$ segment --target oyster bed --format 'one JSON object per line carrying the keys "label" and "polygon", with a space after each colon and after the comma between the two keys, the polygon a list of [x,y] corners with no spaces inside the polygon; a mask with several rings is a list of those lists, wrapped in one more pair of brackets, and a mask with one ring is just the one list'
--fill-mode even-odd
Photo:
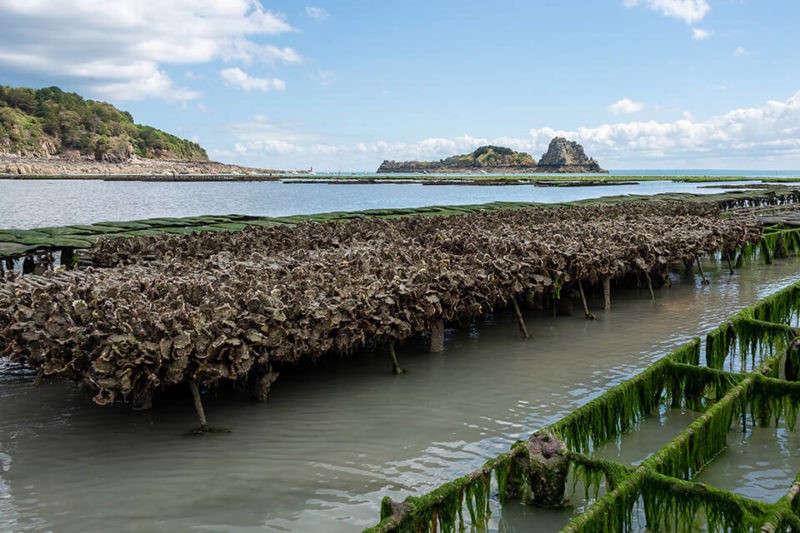
{"label": "oyster bed", "polygon": [[[391,208],[272,217],[238,214],[193,216],[180,218],[164,217],[127,221],[103,221],[84,224],[26,229],[0,229],[0,269],[13,270],[16,262],[20,268],[24,259],[29,262],[28,271],[33,272],[38,264],[41,270],[48,269],[58,262],[68,264],[75,251],[87,249],[100,239],[173,234],[183,235],[197,233],[239,231],[252,226],[292,225],[307,221],[343,221],[358,218],[393,218],[405,216],[435,216],[484,211],[506,210],[541,206],[542,204],[526,202],[493,202],[473,205],[446,205],[421,207]],[[732,191],[710,195],[682,193],[663,193],[655,195],[624,195],[575,201],[560,205],[578,205],[616,203],[647,203],[663,201],[702,202],[717,202],[723,209],[744,208],[762,209],[781,208],[800,201],[800,189],[784,187],[770,190]],[[55,258],[53,252],[61,252],[61,257]]]}
{"label": "oyster bed", "polygon": [[743,217],[721,219],[717,203],[648,203],[517,209],[449,216],[359,220],[253,228],[237,232],[99,240],[90,251],[99,268],[20,276],[5,271],[0,289],[0,349],[3,356],[41,370],[42,375],[64,377],[81,383],[101,406],[121,399],[146,408],[153,394],[177,384],[212,385],[226,381],[259,380],[267,389],[280,369],[307,359],[350,353],[369,343],[388,344],[429,331],[436,322],[468,321],[520,297],[531,301],[557,298],[566,286],[635,274],[664,274],[670,261],[689,263],[701,255],[723,251],[730,255],[762,239],[756,223]]}

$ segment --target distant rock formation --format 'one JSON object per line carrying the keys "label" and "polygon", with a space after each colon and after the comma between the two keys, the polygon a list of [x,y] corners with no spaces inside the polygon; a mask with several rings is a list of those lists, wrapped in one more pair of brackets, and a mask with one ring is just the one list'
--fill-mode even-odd
{"label": "distant rock formation", "polygon": [[414,161],[399,162],[386,160],[382,163],[377,171],[379,173],[529,173],[535,172],[537,167],[536,162],[529,154],[522,152],[517,152],[505,147],[488,145],[479,147],[473,153],[452,156],[442,160],[426,162]]}
{"label": "distant rock formation", "polygon": [[551,140],[547,151],[540,160],[536,172],[549,173],[607,173],[608,171],[601,168],[595,159],[587,157],[582,146],[576,142],[568,140],[562,137],[556,137]]}
{"label": "distant rock formation", "polygon": [[480,173],[504,174],[513,173],[608,173],[595,160],[586,156],[583,147],[579,144],[561,137],[556,137],[550,143],[548,150],[542,157],[538,165],[531,155],[523,152],[517,152],[505,147],[495,146],[483,146],[468,154],[456,155],[437,161],[396,161],[384,160],[378,169],[377,173],[457,173],[461,174]]}

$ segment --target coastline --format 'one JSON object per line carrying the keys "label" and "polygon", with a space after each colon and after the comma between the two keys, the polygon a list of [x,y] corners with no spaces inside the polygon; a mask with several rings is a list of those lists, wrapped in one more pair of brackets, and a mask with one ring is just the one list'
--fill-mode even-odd
{"label": "coastline", "polygon": [[252,179],[276,179],[275,176],[307,175],[309,170],[286,170],[254,168],[211,161],[165,159],[150,159],[135,157],[120,162],[98,161],[90,157],[71,156],[35,157],[0,154],[0,179],[76,179],[129,180],[199,181],[234,180],[243,178]]}
{"label": "coastline", "polygon": [[702,175],[693,171],[656,174],[650,174],[646,171],[612,171],[602,174],[592,172],[576,173],[522,172],[499,167],[495,172],[477,172],[466,170],[462,173],[427,172],[407,173],[384,172],[366,173],[316,173],[312,170],[293,170],[249,167],[212,161],[165,159],[148,159],[135,156],[125,161],[98,161],[88,156],[80,156],[74,153],[48,157],[12,155],[0,153],[0,180],[71,180],[191,182],[284,181],[288,184],[305,184],[312,183],[333,185],[354,184],[396,184],[419,183],[425,185],[522,185],[547,186],[600,186],[652,181],[692,182],[760,181],[764,183],[790,183],[800,181],[800,172],[775,175],[766,170],[761,174],[747,172],[742,175],[720,174],[714,171]]}

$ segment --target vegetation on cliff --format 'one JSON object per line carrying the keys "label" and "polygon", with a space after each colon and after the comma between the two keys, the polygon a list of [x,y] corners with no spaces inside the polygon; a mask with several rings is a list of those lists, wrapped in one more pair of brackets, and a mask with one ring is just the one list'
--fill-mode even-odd
{"label": "vegetation on cliff", "polygon": [[0,86],[0,153],[44,157],[62,154],[78,153],[83,156],[91,156],[98,160],[115,162],[126,161],[135,155],[144,158],[207,161],[208,157],[204,149],[196,143],[182,139],[154,128],[134,123],[132,114],[120,110],[108,103],[84,99],[78,94],[65,92],[57,87],[38,89],[19,87]]}
{"label": "vegetation on cliff", "polygon": [[483,170],[490,171],[498,169],[505,171],[513,171],[522,172],[536,170],[536,161],[529,154],[522,152],[517,152],[505,147],[488,145],[480,147],[468,154],[456,155],[437,161],[422,162],[418,161],[407,161],[403,162],[391,161],[384,161],[378,170],[379,173],[388,172],[436,172],[441,173],[478,171]]}

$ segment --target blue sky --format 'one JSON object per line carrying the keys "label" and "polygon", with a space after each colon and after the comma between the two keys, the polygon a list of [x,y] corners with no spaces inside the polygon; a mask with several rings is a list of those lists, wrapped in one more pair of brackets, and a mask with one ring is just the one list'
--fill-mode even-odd
{"label": "blue sky", "polygon": [[606,168],[800,169],[800,61],[796,25],[800,18],[798,0],[738,0],[382,1],[287,1],[227,0],[223,2],[187,0],[0,0],[0,84],[40,87],[54,85],[131,110],[136,120],[200,142],[215,160],[269,168],[374,171],[383,159],[438,159],[492,142],[528,152],[538,159],[554,134],[577,140]]}

